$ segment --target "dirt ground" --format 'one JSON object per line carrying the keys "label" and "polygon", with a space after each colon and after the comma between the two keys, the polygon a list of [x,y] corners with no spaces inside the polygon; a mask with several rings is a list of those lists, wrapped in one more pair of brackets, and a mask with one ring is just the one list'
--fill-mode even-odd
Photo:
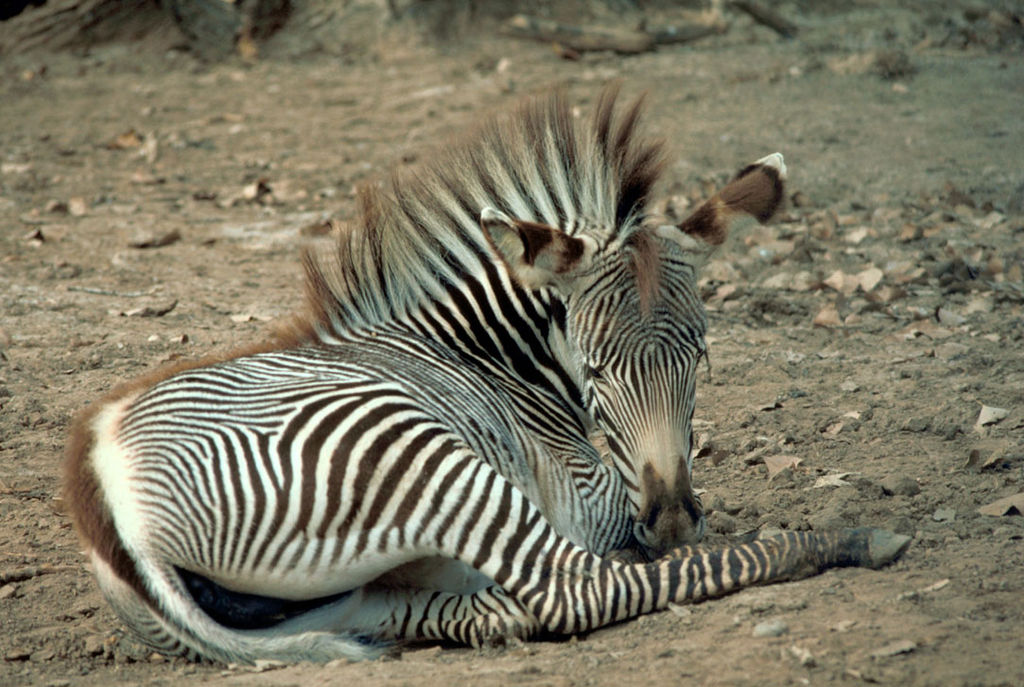
{"label": "dirt ground", "polygon": [[[0,680],[5,685],[500,685],[762,684],[1024,685],[1024,235],[1024,41],[1012,15],[919,4],[918,11],[859,1],[843,12],[800,10],[806,3],[783,3],[802,29],[789,41],[739,15],[726,35],[630,57],[601,52],[566,61],[547,46],[501,38],[491,27],[437,45],[407,30],[378,52],[346,58],[319,53],[265,58],[206,65],[155,40],[124,41],[77,52],[6,57],[0,67]],[[408,648],[395,660],[248,669],[161,659],[128,639],[96,588],[58,496],[62,448],[71,415],[115,384],[162,363],[252,342],[300,301],[300,249],[329,242],[329,221],[353,218],[355,189],[399,165],[416,164],[481,116],[549,85],[564,84],[584,112],[608,79],[623,79],[627,94],[650,92],[649,129],[669,140],[673,156],[663,186],[666,213],[682,212],[742,164],[778,149],[786,155],[794,197],[780,219],[768,227],[743,226],[705,267],[702,284],[710,314],[711,370],[698,387],[696,484],[707,491],[713,542],[759,528],[887,527],[915,538],[902,560],[883,571],[845,570],[649,616],[582,636],[493,652],[434,646]]]}

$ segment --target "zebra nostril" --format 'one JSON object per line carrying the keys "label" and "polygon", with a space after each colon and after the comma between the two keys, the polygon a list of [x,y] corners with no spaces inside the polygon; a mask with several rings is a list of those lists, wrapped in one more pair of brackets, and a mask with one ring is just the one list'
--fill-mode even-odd
{"label": "zebra nostril", "polygon": [[651,507],[647,515],[643,520],[643,524],[646,529],[653,529],[661,512],[662,508],[660,504],[653,504]]}

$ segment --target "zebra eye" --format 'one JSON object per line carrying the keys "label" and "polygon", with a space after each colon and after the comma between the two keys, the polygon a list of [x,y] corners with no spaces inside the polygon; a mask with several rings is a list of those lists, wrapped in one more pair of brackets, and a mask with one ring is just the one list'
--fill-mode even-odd
{"label": "zebra eye", "polygon": [[594,381],[604,381],[604,376],[603,372],[605,365],[600,365],[596,366],[588,366],[587,371],[590,378]]}

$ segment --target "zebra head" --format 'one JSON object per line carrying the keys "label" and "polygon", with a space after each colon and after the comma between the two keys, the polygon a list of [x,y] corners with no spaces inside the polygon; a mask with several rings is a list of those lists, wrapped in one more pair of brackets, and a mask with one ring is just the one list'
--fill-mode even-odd
{"label": "zebra head", "polygon": [[766,220],[781,203],[784,168],[781,155],[773,154],[742,170],[735,179],[678,226],[651,226],[638,221],[623,229],[577,228],[572,235],[554,227],[514,219],[490,207],[481,214],[482,226],[518,281],[529,288],[551,287],[564,305],[566,343],[563,364],[578,382],[586,414],[605,435],[613,464],[621,474],[636,512],[634,534],[649,556],[655,557],[677,546],[697,543],[703,536],[706,522],[703,507],[692,485],[692,427],[697,369],[705,351],[706,313],[697,288],[695,266],[709,245],[723,241],[729,217],[740,212]]}

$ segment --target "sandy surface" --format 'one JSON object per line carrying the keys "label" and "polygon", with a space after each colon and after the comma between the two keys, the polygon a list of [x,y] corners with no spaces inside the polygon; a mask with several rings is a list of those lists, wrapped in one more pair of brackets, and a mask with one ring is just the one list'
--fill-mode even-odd
{"label": "sandy surface", "polygon": [[[800,15],[801,38],[791,42],[739,18],[726,36],[628,58],[603,53],[565,62],[546,46],[500,39],[488,31],[439,48],[402,40],[370,60],[316,56],[203,66],[184,53],[153,51],[143,42],[98,47],[87,54],[12,57],[0,65],[0,658],[0,682],[6,685],[210,684],[214,685],[587,684],[811,684],[1024,685],[1024,517],[979,513],[979,507],[1024,492],[1024,66],[1020,34],[985,16],[904,11],[858,2],[856,12]],[[666,612],[571,639],[491,653],[437,646],[409,648],[396,661],[264,668],[263,672],[163,660],[127,639],[91,579],[58,495],[62,446],[71,415],[113,385],[162,363],[251,342],[298,303],[301,247],[325,242],[323,222],[353,217],[353,188],[418,160],[482,115],[550,84],[568,84],[573,101],[586,110],[607,79],[624,79],[626,93],[650,92],[650,129],[669,140],[673,155],[663,189],[669,210],[682,211],[742,164],[778,149],[785,153],[795,198],[777,223],[740,230],[705,268],[703,284],[710,314],[711,372],[699,384],[697,486],[707,490],[713,542],[762,527],[884,526],[915,537],[903,560],[882,571],[846,570]],[[780,622],[780,636],[754,636],[765,621]],[[989,424],[976,424],[984,406],[1005,410]]]}

